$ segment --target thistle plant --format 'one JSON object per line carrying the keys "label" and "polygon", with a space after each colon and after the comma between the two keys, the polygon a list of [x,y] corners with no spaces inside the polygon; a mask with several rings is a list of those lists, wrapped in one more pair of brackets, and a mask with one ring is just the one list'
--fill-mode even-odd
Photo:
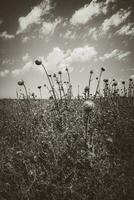
{"label": "thistle plant", "polygon": [[23,86],[25,91],[26,97],[28,99],[29,99],[28,92],[25,84],[23,80],[19,80],[21,81],[18,81],[18,85],[21,86]]}
{"label": "thistle plant", "polygon": [[101,71],[99,77],[99,79],[97,76],[98,83],[97,84],[96,91],[94,97],[95,100],[96,98],[96,97],[99,91],[100,82],[101,80],[102,74],[105,70],[102,66]]}
{"label": "thistle plant", "polygon": [[59,110],[56,96],[54,88],[49,75],[45,67],[42,62],[43,61],[37,60],[35,60],[35,64],[37,65],[41,65],[43,68],[45,72],[49,83],[52,90],[53,95],[55,102],[55,104],[58,110]]}
{"label": "thistle plant", "polygon": [[90,93],[91,81],[93,73],[93,70],[90,70],[89,85],[88,88],[89,86],[88,96],[88,100],[90,96]]}
{"label": "thistle plant", "polygon": [[43,87],[39,86],[37,88],[39,89],[40,97],[40,99],[42,99],[42,95],[41,88]]}

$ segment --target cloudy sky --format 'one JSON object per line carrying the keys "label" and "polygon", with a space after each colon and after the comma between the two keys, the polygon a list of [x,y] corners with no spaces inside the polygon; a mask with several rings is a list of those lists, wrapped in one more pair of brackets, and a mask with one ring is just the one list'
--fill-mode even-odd
{"label": "cloudy sky", "polygon": [[[128,79],[134,72],[134,4],[133,0],[91,0],[19,0],[12,0],[9,4],[9,0],[1,0],[0,3],[0,98],[16,97],[17,83],[18,80],[23,79],[30,91],[38,94],[37,86],[41,85],[48,84],[46,77],[40,66],[35,66],[34,61],[37,58],[41,58],[49,73],[52,74],[61,70],[66,81],[65,67],[68,67],[71,74],[71,79],[74,89],[75,95],[79,84],[81,92],[88,82],[89,73],[91,69],[94,71],[94,79],[97,75],[101,67],[107,68],[103,76],[111,79],[115,78],[119,81]],[[44,97],[48,95],[43,87]],[[92,86],[94,87],[96,81],[92,81]]]}

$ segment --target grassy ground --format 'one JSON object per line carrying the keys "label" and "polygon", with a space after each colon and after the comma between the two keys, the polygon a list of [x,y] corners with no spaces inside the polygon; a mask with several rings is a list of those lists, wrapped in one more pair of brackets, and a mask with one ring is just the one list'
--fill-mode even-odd
{"label": "grassy ground", "polygon": [[0,100],[0,200],[77,200],[130,200],[134,199],[134,114],[133,98],[117,97],[110,99],[99,98],[95,102],[95,108],[89,114],[89,118],[87,121],[87,116],[83,109],[83,100],[76,100],[70,101],[65,104],[60,105],[60,112],[55,109],[52,101],[44,101],[34,100],[30,101],[24,100]]}

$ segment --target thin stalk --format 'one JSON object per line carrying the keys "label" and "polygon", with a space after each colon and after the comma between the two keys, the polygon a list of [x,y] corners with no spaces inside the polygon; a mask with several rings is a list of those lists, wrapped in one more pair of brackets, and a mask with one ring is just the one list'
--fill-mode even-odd
{"label": "thin stalk", "polygon": [[102,74],[102,70],[101,69],[100,75],[98,81],[97,88],[96,86],[96,91],[94,97],[95,100],[98,92],[98,91],[101,79]]}

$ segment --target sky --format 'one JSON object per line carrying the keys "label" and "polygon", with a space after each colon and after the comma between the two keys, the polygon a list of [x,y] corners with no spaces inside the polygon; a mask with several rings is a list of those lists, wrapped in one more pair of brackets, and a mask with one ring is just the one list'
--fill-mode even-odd
{"label": "sky", "polygon": [[102,66],[107,70],[103,73],[103,78],[116,79],[120,85],[122,80],[127,81],[130,77],[134,77],[134,2],[130,0],[77,0],[13,0],[9,2],[9,0],[1,0],[0,3],[0,98],[16,98],[16,91],[19,91],[18,81],[23,79],[27,87],[29,93],[35,92],[39,96],[38,86],[42,86],[43,98],[47,98],[48,94],[46,89],[43,85],[48,83],[46,76],[41,66],[36,66],[33,62],[37,59],[41,59],[49,74],[57,73],[62,70],[64,81],[67,81],[67,77],[65,68],[68,67],[71,77],[71,82],[73,86],[74,95],[77,95],[78,84],[80,88],[80,92],[82,92],[85,86],[88,85],[90,70],[94,70],[93,79],[91,85],[95,89],[96,81],[95,79],[98,75]]}

